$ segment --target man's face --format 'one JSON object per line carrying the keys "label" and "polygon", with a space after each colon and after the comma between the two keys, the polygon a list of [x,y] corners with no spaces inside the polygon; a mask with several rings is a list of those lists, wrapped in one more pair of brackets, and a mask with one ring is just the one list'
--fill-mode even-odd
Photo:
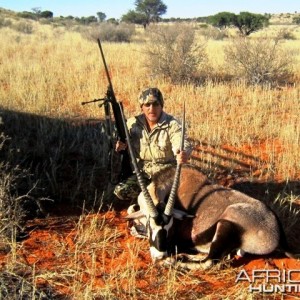
{"label": "man's face", "polygon": [[152,124],[156,124],[158,121],[161,115],[162,111],[162,107],[159,101],[155,101],[155,102],[143,104],[142,106],[142,110],[148,122]]}

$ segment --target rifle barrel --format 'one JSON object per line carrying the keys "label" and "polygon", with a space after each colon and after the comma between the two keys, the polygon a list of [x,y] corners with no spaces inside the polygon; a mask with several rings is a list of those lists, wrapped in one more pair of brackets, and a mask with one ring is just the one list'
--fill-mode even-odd
{"label": "rifle barrel", "polygon": [[105,69],[106,74],[108,81],[111,92],[113,96],[114,98],[115,96],[113,89],[112,83],[110,77],[108,69],[105,58],[101,43],[99,37],[97,40],[100,51],[100,52],[103,62]]}
{"label": "rifle barrel", "polygon": [[[101,56],[104,66],[108,83],[108,87],[107,91],[106,96],[107,101],[110,103],[112,108],[116,127],[119,138],[122,142],[126,142],[126,135],[124,126],[122,120],[122,103],[118,104],[113,88],[106,61],[105,58],[101,43],[99,37],[97,40],[100,51]],[[122,160],[121,158],[122,164],[121,179],[125,179],[132,175],[132,169],[130,163],[130,159],[128,151],[123,151],[121,152],[122,156]]]}

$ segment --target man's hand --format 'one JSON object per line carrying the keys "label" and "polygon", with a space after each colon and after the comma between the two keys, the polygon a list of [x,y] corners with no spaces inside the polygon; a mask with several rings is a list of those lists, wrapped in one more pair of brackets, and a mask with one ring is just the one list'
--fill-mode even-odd
{"label": "man's hand", "polygon": [[189,158],[189,156],[187,152],[185,151],[179,151],[178,149],[176,157],[177,163],[178,164],[187,163],[187,162]]}
{"label": "man's hand", "polygon": [[121,151],[126,150],[127,146],[127,144],[120,141],[118,141],[116,142],[115,151],[119,152]]}

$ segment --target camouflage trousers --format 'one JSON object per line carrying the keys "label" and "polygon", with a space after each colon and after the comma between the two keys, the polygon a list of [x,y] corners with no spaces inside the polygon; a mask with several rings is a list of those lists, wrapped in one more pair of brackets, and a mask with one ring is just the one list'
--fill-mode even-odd
{"label": "camouflage trousers", "polygon": [[[141,191],[136,175],[131,176],[125,180],[117,184],[114,189],[114,193],[120,200],[136,202],[137,198]],[[151,180],[145,176],[144,177],[144,181],[146,186],[151,182]]]}

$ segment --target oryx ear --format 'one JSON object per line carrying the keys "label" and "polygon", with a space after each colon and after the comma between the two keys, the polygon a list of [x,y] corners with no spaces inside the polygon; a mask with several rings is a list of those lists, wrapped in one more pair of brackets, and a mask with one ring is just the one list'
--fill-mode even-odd
{"label": "oryx ear", "polygon": [[135,219],[139,219],[143,217],[145,217],[145,216],[141,210],[134,212],[126,216],[125,219],[130,219],[128,220]]}
{"label": "oryx ear", "polygon": [[194,216],[189,214],[186,212],[181,210],[175,209],[173,209],[173,216],[175,219],[182,220],[185,218],[193,218]]}

